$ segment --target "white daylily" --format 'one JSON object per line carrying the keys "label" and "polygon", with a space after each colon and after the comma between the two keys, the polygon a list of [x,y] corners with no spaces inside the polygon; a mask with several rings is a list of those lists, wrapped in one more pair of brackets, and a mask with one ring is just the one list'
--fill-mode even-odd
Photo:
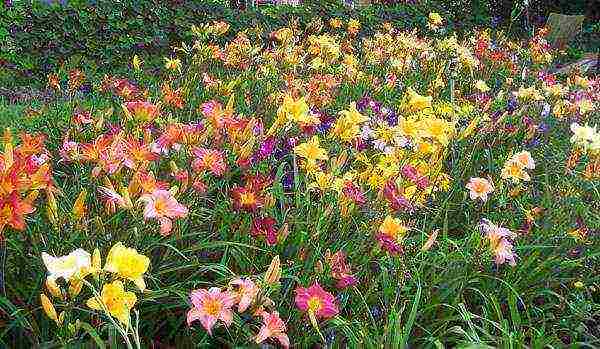
{"label": "white daylily", "polygon": [[42,259],[49,273],[48,278],[54,280],[62,277],[65,281],[69,281],[69,279],[82,270],[91,268],[91,255],[83,249],[79,248],[65,256],[57,257],[52,256],[45,252],[42,253]]}

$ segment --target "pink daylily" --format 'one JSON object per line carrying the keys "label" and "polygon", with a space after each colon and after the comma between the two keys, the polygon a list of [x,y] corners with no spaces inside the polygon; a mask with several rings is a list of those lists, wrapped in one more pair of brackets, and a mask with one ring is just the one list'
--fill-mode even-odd
{"label": "pink daylily", "polygon": [[179,218],[186,217],[188,213],[188,209],[179,203],[177,201],[168,190],[158,189],[149,194],[146,194],[141,196],[140,200],[146,203],[144,210],[144,219],[158,219],[161,225],[160,232],[163,236],[168,235],[172,229],[172,218]]}
{"label": "pink daylily", "polygon": [[238,303],[238,312],[244,312],[256,299],[259,289],[256,285],[251,279],[247,278],[238,278],[230,282],[230,285],[236,287],[236,290],[232,292],[236,295],[236,300]]}
{"label": "pink daylily", "polygon": [[279,342],[284,348],[289,348],[290,344],[289,338],[285,332],[286,330],[286,325],[280,317],[277,311],[270,313],[263,311],[261,315],[263,319],[263,324],[256,338],[256,343],[259,344],[269,338],[276,338]]}
{"label": "pink daylily", "polygon": [[330,318],[336,316],[339,312],[339,311],[335,302],[335,297],[330,293],[326,291],[316,282],[313,285],[307,288],[299,287],[296,290],[295,302],[297,307],[301,310],[313,315],[318,318]]}
{"label": "pink daylily", "polygon": [[235,303],[235,295],[227,291],[222,291],[217,287],[213,287],[207,290],[205,289],[192,290],[190,297],[193,307],[187,312],[187,321],[188,325],[197,320],[199,320],[208,333],[212,336],[212,329],[219,319],[228,327],[233,321],[233,314],[231,309]]}

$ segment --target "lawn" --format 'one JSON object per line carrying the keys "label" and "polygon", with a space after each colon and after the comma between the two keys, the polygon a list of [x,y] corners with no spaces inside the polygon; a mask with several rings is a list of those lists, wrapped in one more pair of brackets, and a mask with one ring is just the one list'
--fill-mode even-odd
{"label": "lawn", "polygon": [[412,32],[383,21],[367,34],[359,20],[341,17],[313,18],[306,26],[293,22],[270,32],[252,26],[236,32],[226,21],[209,21],[192,29],[187,40],[163,57],[143,52],[124,58],[127,67],[106,72],[84,65],[77,67],[57,66],[35,84],[0,96],[0,126],[5,130],[0,149],[0,287],[0,347],[243,347],[265,345],[272,347],[499,348],[600,347],[600,77],[573,69],[561,75],[553,68],[569,54],[552,46],[543,27],[525,39],[509,38],[501,31],[481,27],[456,37],[446,18],[433,12],[422,20],[428,24]]}

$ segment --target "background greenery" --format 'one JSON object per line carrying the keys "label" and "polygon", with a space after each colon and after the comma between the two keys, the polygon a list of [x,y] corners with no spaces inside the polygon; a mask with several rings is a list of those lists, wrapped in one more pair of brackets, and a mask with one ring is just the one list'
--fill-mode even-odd
{"label": "background greenery", "polygon": [[[191,38],[189,30],[191,25],[214,20],[224,20],[231,24],[233,33],[245,28],[259,26],[268,30],[283,27],[294,17],[302,27],[316,16],[326,18],[335,17],[359,19],[363,28],[362,35],[371,33],[384,21],[392,21],[396,27],[423,29],[426,24],[426,16],[431,11],[439,11],[448,23],[448,30],[460,32],[483,26],[507,24],[511,17],[511,9],[519,2],[511,1],[480,1],[466,0],[450,1],[428,0],[409,2],[388,1],[384,4],[352,8],[343,5],[342,1],[305,1],[303,6],[262,5],[241,10],[229,7],[224,1],[172,0],[132,0],[116,1],[106,0],[32,1],[4,0],[0,5],[0,85],[22,85],[35,84],[37,77],[46,74],[65,62],[75,66],[83,62],[92,68],[106,71],[115,66],[123,66],[133,54],[168,55],[171,47]],[[581,41],[591,42],[591,33],[599,29],[592,24],[599,18],[590,13],[589,0],[534,1],[517,19],[522,28],[544,23],[544,15],[551,11],[575,14],[588,14],[586,25],[587,34]]]}

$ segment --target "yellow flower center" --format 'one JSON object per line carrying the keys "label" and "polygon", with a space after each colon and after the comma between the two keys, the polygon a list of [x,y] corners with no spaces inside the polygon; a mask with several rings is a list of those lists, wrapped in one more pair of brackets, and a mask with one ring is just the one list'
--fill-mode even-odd
{"label": "yellow flower center", "polygon": [[222,303],[217,300],[213,299],[209,299],[204,302],[204,312],[212,316],[216,316],[220,313],[222,308]]}
{"label": "yellow flower center", "polygon": [[479,194],[483,193],[487,191],[487,186],[481,181],[475,181],[473,184],[473,188],[472,186],[473,191]]}
{"label": "yellow flower center", "polygon": [[167,203],[165,199],[161,198],[158,198],[154,203],[154,207],[156,211],[159,215],[164,215],[167,209]]}
{"label": "yellow flower center", "polygon": [[240,195],[240,201],[242,205],[251,205],[255,203],[256,201],[254,194],[251,192],[245,192]]}
{"label": "yellow flower center", "polygon": [[321,299],[315,296],[314,296],[310,298],[307,303],[308,305],[309,311],[315,313],[321,309],[322,305]]}

